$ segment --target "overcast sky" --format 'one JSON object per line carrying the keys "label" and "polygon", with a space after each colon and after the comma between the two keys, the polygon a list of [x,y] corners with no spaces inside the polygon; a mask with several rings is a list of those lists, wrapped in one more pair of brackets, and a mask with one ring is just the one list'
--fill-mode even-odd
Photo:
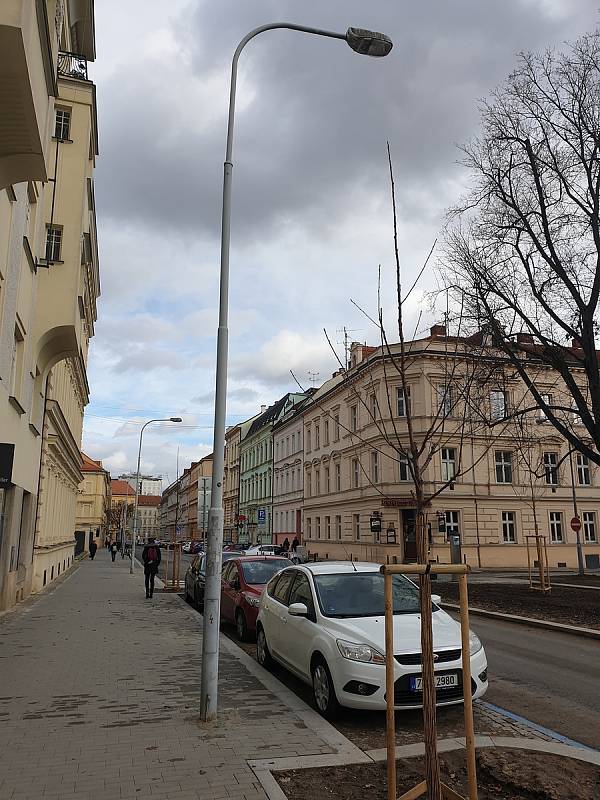
{"label": "overcast sky", "polygon": [[[96,5],[97,62],[89,70],[97,84],[100,146],[96,177],[102,292],[88,370],[92,400],[86,412],[83,449],[94,458],[101,458],[113,475],[135,468],[140,423],[155,416],[182,415],[186,426],[155,427],[145,434],[141,469],[175,479],[178,447],[180,469],[211,450],[221,198],[230,61],[238,41],[253,27],[279,19],[343,32],[350,24],[386,32],[395,42],[391,56],[380,60],[358,56],[340,41],[285,31],[270,31],[250,43],[241,57],[234,154],[228,422],[245,419],[290,390],[296,390],[290,368],[304,386],[327,379],[338,366],[322,331],[326,327],[341,359],[343,326],[358,340],[376,342],[377,332],[351,301],[376,314],[378,264],[382,269],[384,308],[393,331],[393,245],[385,140],[390,141],[395,167],[404,280],[411,283],[441,229],[445,209],[457,199],[466,180],[457,146],[478,132],[478,102],[513,69],[518,51],[553,47],[597,26],[597,0],[422,0],[416,4],[387,0],[147,0],[104,0]],[[422,295],[413,294],[411,324],[424,331],[434,318],[422,310]],[[426,274],[421,289],[433,283],[432,273]]]}

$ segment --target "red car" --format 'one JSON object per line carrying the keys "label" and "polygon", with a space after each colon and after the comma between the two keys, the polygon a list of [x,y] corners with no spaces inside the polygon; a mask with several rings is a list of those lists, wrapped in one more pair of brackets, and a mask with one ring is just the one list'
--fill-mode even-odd
{"label": "red car", "polygon": [[286,558],[267,556],[245,556],[228,560],[223,566],[221,587],[221,621],[235,623],[238,640],[245,641],[256,632],[256,622],[261,595],[267,583],[277,572],[290,565],[290,561]]}

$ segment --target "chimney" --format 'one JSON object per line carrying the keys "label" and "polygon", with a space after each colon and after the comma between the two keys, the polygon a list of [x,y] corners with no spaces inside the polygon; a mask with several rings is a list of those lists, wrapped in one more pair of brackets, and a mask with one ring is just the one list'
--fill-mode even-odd
{"label": "chimney", "polygon": [[267,408],[267,406],[265,405],[261,405],[261,414],[265,412]]}
{"label": "chimney", "polygon": [[437,337],[446,337],[446,326],[443,324],[434,324],[430,329],[430,338]]}
{"label": "chimney", "polygon": [[516,336],[517,343],[528,344],[532,345],[534,343],[532,334],[524,332],[520,332],[522,333],[517,333],[517,338]]}

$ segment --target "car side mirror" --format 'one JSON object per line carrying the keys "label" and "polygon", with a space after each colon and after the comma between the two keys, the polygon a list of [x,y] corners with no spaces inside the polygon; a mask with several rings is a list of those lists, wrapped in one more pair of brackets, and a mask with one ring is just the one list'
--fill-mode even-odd
{"label": "car side mirror", "polygon": [[303,617],[308,617],[308,610],[307,606],[303,603],[297,602],[290,605],[288,609],[288,613],[290,616]]}
{"label": "car side mirror", "polygon": [[432,594],[431,597],[432,602],[436,605],[441,606],[442,602],[442,599],[440,595],[436,594]]}

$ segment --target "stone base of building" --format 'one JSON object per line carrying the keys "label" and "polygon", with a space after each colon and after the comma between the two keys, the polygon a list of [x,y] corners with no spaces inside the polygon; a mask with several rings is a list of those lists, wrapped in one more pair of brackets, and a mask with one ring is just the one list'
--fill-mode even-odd
{"label": "stone base of building", "polygon": [[36,593],[53,581],[57,579],[63,572],[71,566],[74,560],[74,546],[72,540],[46,548],[35,548],[34,552],[32,593]]}
{"label": "stone base of building", "polygon": [[[331,560],[348,560],[384,563],[411,563],[403,561],[403,550],[401,544],[389,545],[333,540],[306,540],[302,543],[307,547],[311,558],[316,554],[318,559]],[[527,546],[518,544],[502,545],[487,544],[479,546],[464,545],[461,551],[462,559],[474,569],[485,569],[494,570],[527,569],[528,563]],[[575,543],[547,545],[548,565],[550,569],[578,569],[577,549]],[[582,546],[585,565],[587,569],[600,569],[600,543],[586,544]],[[450,545],[434,545],[431,550],[430,559],[445,563],[451,563]],[[530,551],[531,567],[538,558],[533,546]]]}

